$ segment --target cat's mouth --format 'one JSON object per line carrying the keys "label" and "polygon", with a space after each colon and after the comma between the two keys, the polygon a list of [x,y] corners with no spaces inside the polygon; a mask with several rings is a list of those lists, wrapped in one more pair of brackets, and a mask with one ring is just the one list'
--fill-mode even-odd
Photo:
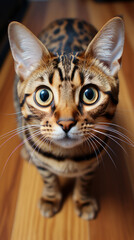
{"label": "cat's mouth", "polygon": [[54,143],[59,146],[64,148],[69,149],[74,148],[74,147],[79,145],[82,144],[83,140],[82,138],[77,139],[73,139],[67,136],[64,137],[64,138],[56,140],[54,140]]}

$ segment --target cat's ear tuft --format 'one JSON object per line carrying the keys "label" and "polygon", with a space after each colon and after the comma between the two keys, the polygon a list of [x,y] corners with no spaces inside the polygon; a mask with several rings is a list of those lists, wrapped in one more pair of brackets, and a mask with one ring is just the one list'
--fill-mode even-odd
{"label": "cat's ear tuft", "polygon": [[11,49],[12,53],[15,63],[15,68],[16,72],[21,78],[26,79],[31,73],[33,71],[38,67],[44,57],[48,58],[50,55],[48,51],[45,47],[35,35],[23,25],[17,22],[12,22],[9,24],[8,31],[8,35]]}
{"label": "cat's ear tuft", "polygon": [[85,54],[86,57],[91,56],[92,56],[105,64],[110,69],[110,73],[112,76],[116,76],[120,68],[120,64],[123,51],[124,41],[124,24],[123,19],[119,17],[115,17],[106,23],[102,28],[96,35],[87,48]]}

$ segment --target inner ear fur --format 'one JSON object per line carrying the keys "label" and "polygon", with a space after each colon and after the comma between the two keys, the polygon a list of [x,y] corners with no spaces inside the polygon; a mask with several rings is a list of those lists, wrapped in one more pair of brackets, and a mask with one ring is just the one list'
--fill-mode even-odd
{"label": "inner ear fur", "polygon": [[120,68],[121,59],[123,51],[124,41],[124,23],[123,19],[119,17],[115,17],[107,22],[96,35],[88,46],[85,52],[85,56],[87,59],[90,55],[91,56],[94,58],[99,60],[99,61],[104,63],[109,69],[112,76],[116,76]]}
{"label": "inner ear fur", "polygon": [[17,75],[24,79],[26,79],[39,65],[42,60],[50,58],[50,54],[46,47],[42,44],[40,40],[28,29],[23,25],[20,23],[16,22],[12,22],[9,24],[8,31],[9,42],[10,44],[11,50],[15,63],[15,68]]}

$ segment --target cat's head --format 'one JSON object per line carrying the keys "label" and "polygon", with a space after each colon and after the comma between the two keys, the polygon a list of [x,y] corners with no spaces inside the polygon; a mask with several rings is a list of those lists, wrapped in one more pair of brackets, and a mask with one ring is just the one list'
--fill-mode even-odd
{"label": "cat's head", "polygon": [[20,79],[18,83],[18,94],[22,113],[27,123],[33,125],[38,125],[40,129],[41,135],[43,135],[45,140],[49,141],[64,148],[71,148],[79,145],[88,140],[97,134],[96,126],[102,123],[108,122],[113,116],[118,102],[118,92],[119,88],[118,73],[120,66],[124,42],[124,26],[123,21],[120,17],[115,17],[107,23],[103,27],[89,44],[86,50],[82,53],[74,55],[68,54],[69,55],[55,56],[49,52],[45,46],[25,27],[21,24],[13,21],[9,26],[9,39],[12,53],[15,63],[15,70]]}

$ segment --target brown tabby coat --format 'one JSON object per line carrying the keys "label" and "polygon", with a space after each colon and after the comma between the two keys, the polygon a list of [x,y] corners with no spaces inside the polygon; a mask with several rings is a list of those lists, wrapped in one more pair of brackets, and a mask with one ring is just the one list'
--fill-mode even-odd
{"label": "brown tabby coat", "polygon": [[43,179],[45,186],[40,202],[40,209],[42,214],[49,218],[59,211],[61,205],[62,197],[58,180],[58,176],[71,177],[76,177],[76,182],[73,197],[77,214],[85,219],[93,219],[98,211],[97,201],[90,196],[89,185],[95,169],[98,165],[98,161],[99,157],[105,149],[107,141],[107,130],[105,129],[100,131],[102,124],[110,122],[114,114],[118,100],[119,83],[118,78],[118,72],[120,68],[120,62],[122,54],[124,41],[124,26],[123,21],[120,17],[115,17],[106,24],[98,33],[94,27],[86,22],[75,19],[64,19],[58,20],[49,25],[41,34],[39,40],[25,27],[21,24],[13,21],[9,26],[9,39],[13,57],[15,61],[15,69],[18,76],[15,83],[15,103],[17,112],[21,110],[22,117],[18,121],[21,131],[21,135],[25,148],[25,156],[33,162],[39,171]]}

